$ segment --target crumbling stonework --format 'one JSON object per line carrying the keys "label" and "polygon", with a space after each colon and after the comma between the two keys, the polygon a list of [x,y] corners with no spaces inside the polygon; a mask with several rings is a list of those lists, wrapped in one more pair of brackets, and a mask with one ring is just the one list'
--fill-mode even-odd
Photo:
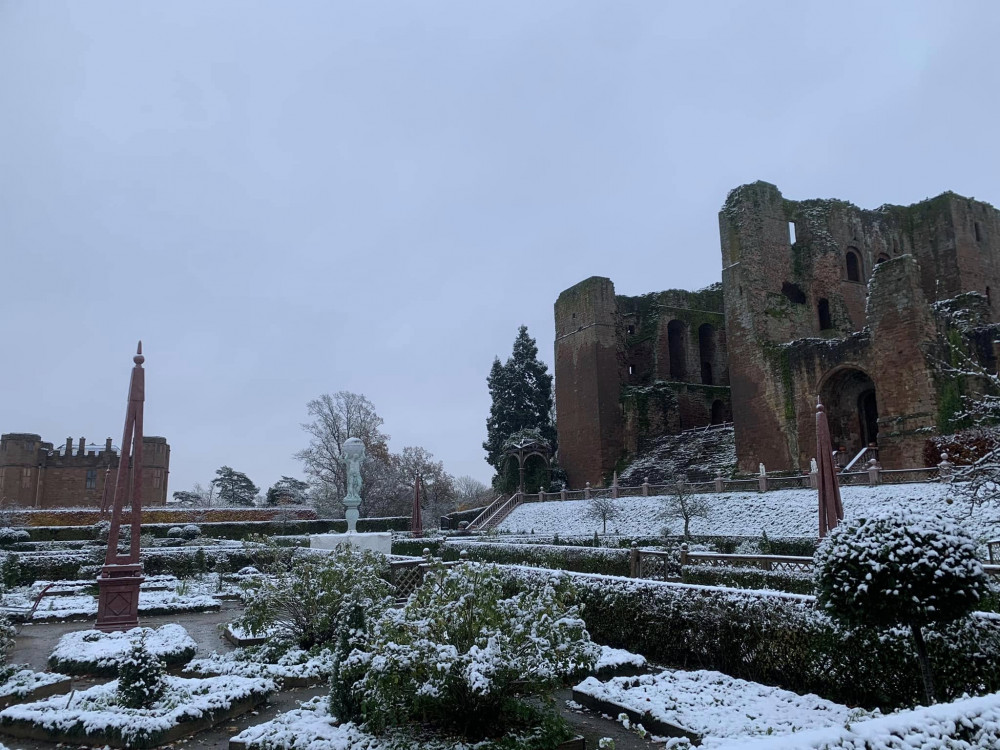
{"label": "crumbling stonework", "polygon": [[[114,481],[119,463],[119,454],[108,437],[103,448],[88,446],[82,437],[74,449],[73,439],[68,437],[65,445],[55,450],[52,443],[42,441],[40,435],[25,433],[9,433],[0,436],[0,502],[6,507],[52,508],[57,507],[101,506],[106,480]],[[165,437],[143,437],[143,507],[166,505],[170,449]]]}
{"label": "crumbling stonework", "polygon": [[635,297],[615,295],[611,279],[593,277],[563,292],[555,304],[556,332],[556,392],[561,467],[565,468],[570,486],[580,486],[589,481],[594,487],[604,483],[623,462],[639,453],[654,437],[730,420],[729,374],[721,290],[719,284],[699,292],[672,290]]}
{"label": "crumbling stonework", "polygon": [[[753,473],[762,461],[770,470],[805,470],[815,452],[815,402],[819,396],[827,407],[833,440],[852,457],[873,442],[885,468],[921,465],[927,436],[954,427],[962,393],[975,386],[942,372],[940,365],[962,352],[994,372],[999,317],[991,296],[1000,283],[1000,212],[987,204],[949,193],[908,207],[884,206],[870,212],[838,200],[789,201],[771,184],[759,182],[732,190],[719,216],[723,266],[722,283],[699,292],[672,291],[638,297],[617,297],[605,310],[608,350],[614,349],[619,367],[606,366],[601,372],[576,372],[580,360],[564,355],[575,348],[572,329],[560,317],[579,312],[569,298],[557,302],[556,381],[561,460],[573,484],[584,475],[590,482],[642,448],[644,439],[732,418],[740,469]],[[583,428],[582,415],[598,407],[589,392],[559,387],[562,377],[578,383],[594,377],[609,423],[614,391],[619,411],[616,430],[601,438],[601,457],[563,432],[563,419]],[[699,340],[698,332],[711,330],[713,338]],[[610,279],[600,280],[614,295]]]}

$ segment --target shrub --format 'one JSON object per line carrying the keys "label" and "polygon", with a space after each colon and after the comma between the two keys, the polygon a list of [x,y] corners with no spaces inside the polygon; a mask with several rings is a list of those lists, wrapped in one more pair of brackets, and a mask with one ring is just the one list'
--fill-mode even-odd
{"label": "shrub", "polygon": [[117,703],[125,708],[138,709],[148,708],[164,693],[164,664],[148,650],[146,643],[146,632],[133,641],[132,648],[118,663],[118,674]]}
{"label": "shrub", "polygon": [[385,580],[388,576],[388,562],[384,556],[368,551],[359,551],[349,546],[341,546],[328,553],[307,553],[295,559],[295,564],[288,570],[278,569],[272,576],[249,581],[245,590],[245,609],[236,623],[250,634],[271,635],[277,640],[293,643],[306,650],[318,645],[333,644],[339,637],[343,615],[341,610],[347,601],[365,600],[373,616],[392,603],[392,588]]}
{"label": "shrub", "polygon": [[578,547],[560,545],[514,544],[498,542],[475,542],[466,544],[446,544],[439,548],[441,556],[447,561],[457,561],[463,548],[468,552],[468,560],[501,564],[512,564],[566,570],[577,572],[627,576],[630,571],[630,551],[625,549]]}
{"label": "shrub", "polygon": [[933,679],[922,629],[926,625],[947,623],[965,617],[990,592],[990,586],[985,572],[975,553],[977,544],[966,532],[951,521],[939,518],[897,512],[838,526],[816,553],[818,603],[827,614],[850,627],[867,626],[883,629],[905,626],[911,631],[921,669],[926,698],[930,704],[934,701]]}
{"label": "shrub", "polygon": [[187,524],[181,530],[181,537],[188,540],[192,540],[201,536],[201,530],[197,525],[191,524]]}
{"label": "shrub", "polygon": [[111,522],[106,520],[101,520],[93,524],[92,529],[92,538],[97,541],[104,542],[108,542],[111,526]]}
{"label": "shrub", "polygon": [[182,528],[178,526],[175,526],[170,528],[167,532],[167,537],[170,538],[177,539],[182,538],[183,532]]}
{"label": "shrub", "polygon": [[0,527],[0,545],[6,546],[21,542],[30,541],[30,535],[27,531],[20,529],[16,529],[9,527]]}
{"label": "shrub", "polygon": [[347,682],[356,701],[354,714],[347,717],[364,723],[374,733],[418,721],[476,740],[543,726],[547,741],[565,730],[552,715],[527,708],[520,698],[545,695],[567,676],[594,665],[598,651],[588,635],[578,607],[568,604],[573,592],[568,584],[547,579],[537,586],[512,594],[505,593],[503,576],[498,566],[469,563],[447,568],[440,564],[426,573],[423,585],[412,595],[402,609],[388,609],[373,626],[366,649],[356,649],[344,663],[340,679]]}

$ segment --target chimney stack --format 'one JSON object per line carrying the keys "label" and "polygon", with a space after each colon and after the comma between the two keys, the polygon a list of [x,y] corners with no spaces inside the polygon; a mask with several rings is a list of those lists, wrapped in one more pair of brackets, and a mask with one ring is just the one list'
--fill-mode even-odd
{"label": "chimney stack", "polygon": [[80,436],[79,440],[79,444],[78,451],[77,455],[81,457],[85,455],[85,438]]}
{"label": "chimney stack", "polygon": [[105,448],[104,451],[110,453],[112,450],[112,439],[113,438],[110,437],[106,438]]}
{"label": "chimney stack", "polygon": [[72,437],[67,437],[66,441],[65,456],[67,458],[72,456],[73,442]]}

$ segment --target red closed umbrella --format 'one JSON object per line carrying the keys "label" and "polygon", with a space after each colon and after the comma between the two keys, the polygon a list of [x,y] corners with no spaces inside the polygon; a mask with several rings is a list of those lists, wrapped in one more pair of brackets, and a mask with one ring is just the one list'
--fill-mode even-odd
{"label": "red closed umbrella", "polygon": [[816,428],[817,440],[819,537],[822,538],[843,519],[844,515],[836,469],[833,459],[833,451],[828,422],[824,407],[817,397]]}
{"label": "red closed umbrella", "polygon": [[411,531],[413,537],[422,537],[423,533],[420,503],[420,492],[421,476],[417,475],[415,484],[414,499],[411,520]]}

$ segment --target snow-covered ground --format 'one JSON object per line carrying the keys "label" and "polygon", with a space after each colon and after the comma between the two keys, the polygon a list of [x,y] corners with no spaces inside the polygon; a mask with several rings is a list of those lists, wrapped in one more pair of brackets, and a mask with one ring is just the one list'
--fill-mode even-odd
{"label": "snow-covered ground", "polygon": [[604,682],[590,676],[573,689],[577,692],[653,718],[703,737],[702,747],[712,748],[729,738],[788,734],[814,727],[842,726],[847,722],[869,718],[872,714],[854,710],[813,695],[801,695],[785,690],[734,678],[719,672],[702,670],[696,671],[666,670],[658,674],[614,678]]}
{"label": "snow-covered ground", "polygon": [[328,678],[333,668],[333,652],[326,647],[312,654],[299,648],[291,648],[283,654],[274,662],[263,662],[260,648],[250,646],[221,654],[214,652],[207,657],[193,660],[186,667],[187,672],[194,674],[209,675],[237,675],[247,677],[262,677],[279,680],[295,679],[312,680],[322,680]]}
{"label": "snow-covered ground", "polygon": [[826,728],[807,730],[797,734],[766,738],[743,738],[725,742],[716,746],[720,750],[994,750],[1000,746],[1000,693],[985,696],[961,699],[951,703],[918,708],[864,721]]}
{"label": "snow-covered ground", "polygon": [[[695,535],[758,536],[765,530],[769,537],[814,537],[818,527],[817,493],[814,489],[759,492],[733,492],[697,495],[708,504],[707,518],[696,517],[691,520],[691,533]],[[943,514],[951,516],[978,539],[1000,538],[1000,508],[992,504],[981,506],[971,513],[967,502],[957,498],[951,505],[947,501],[955,492],[947,485],[929,483],[896,485],[843,487],[841,491],[846,519],[859,518],[876,511],[897,507],[934,515]],[[588,500],[573,501],[529,502],[518,507],[498,526],[501,533],[523,533],[573,535],[590,535],[603,530],[601,521],[586,517]],[[661,519],[666,497],[631,497],[618,499],[619,517],[608,521],[608,532],[623,535],[645,536],[656,535],[665,527],[673,534],[683,533],[682,521]]]}

